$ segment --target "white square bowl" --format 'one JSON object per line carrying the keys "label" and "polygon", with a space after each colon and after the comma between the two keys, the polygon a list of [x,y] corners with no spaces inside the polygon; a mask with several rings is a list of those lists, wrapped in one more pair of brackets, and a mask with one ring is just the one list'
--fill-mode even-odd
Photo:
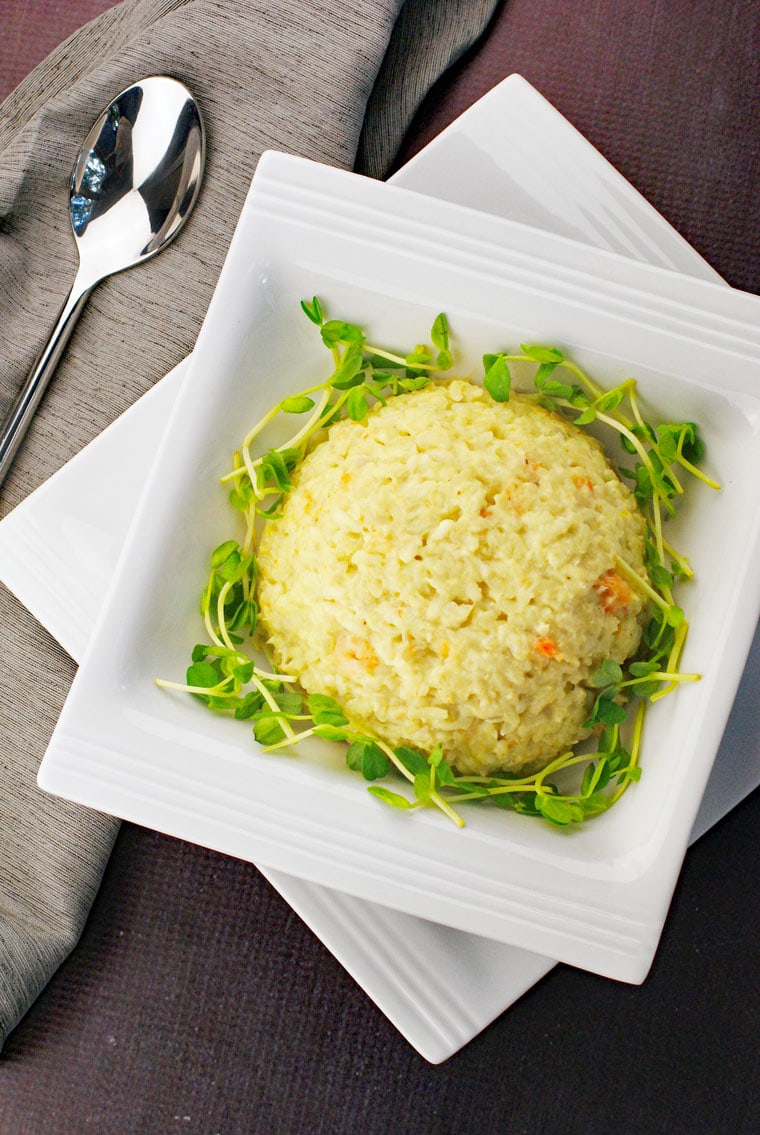
{"label": "white square bowl", "polygon": [[[760,605],[760,574],[757,570],[760,508],[760,302],[757,298],[643,265],[520,225],[284,155],[263,156],[107,602],[40,771],[41,787],[130,820],[389,906],[628,981],[642,981],[651,963],[690,832],[749,648]],[[692,622],[683,665],[704,674],[703,681],[651,707],[642,752],[643,780],[609,812],[575,832],[563,832],[517,815],[471,809],[462,832],[437,813],[396,814],[367,795],[363,781],[326,750],[294,757],[261,754],[244,723],[217,718],[192,701],[155,688],[154,676],[181,676],[200,630],[196,607],[210,549],[230,535],[232,522],[219,479],[246,428],[277,400],[324,376],[326,354],[297,305],[317,293],[333,315],[367,325],[375,342],[416,343],[439,310],[447,311],[467,369],[485,352],[528,341],[557,343],[606,385],[633,373],[654,416],[700,422],[721,494],[696,485],[674,536],[697,570],[684,598]]]}

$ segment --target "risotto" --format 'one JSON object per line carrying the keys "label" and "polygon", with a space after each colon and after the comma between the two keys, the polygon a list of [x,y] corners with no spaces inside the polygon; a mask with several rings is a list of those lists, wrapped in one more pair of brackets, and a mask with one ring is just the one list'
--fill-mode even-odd
{"label": "risotto", "polygon": [[646,603],[615,568],[619,557],[644,578],[645,523],[632,494],[610,466],[599,443],[572,425],[518,394],[500,404],[473,382],[454,380],[397,397],[370,412],[361,424],[347,419],[335,424],[299,467],[280,519],[266,524],[258,556],[261,627],[275,660],[284,672],[296,674],[306,692],[331,695],[357,726],[391,743],[429,751],[439,742],[449,763],[466,774],[535,770],[581,739],[594,697],[589,680],[606,658],[621,663],[638,649]]}

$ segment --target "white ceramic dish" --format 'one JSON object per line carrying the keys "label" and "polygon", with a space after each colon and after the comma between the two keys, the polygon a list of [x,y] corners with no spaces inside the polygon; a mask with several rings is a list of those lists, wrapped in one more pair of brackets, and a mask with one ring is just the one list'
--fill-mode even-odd
{"label": "white ceramic dish", "polygon": [[[82,803],[355,895],[620,979],[641,982],[651,963],[689,836],[748,652],[760,605],[756,559],[760,534],[760,398],[760,300],[511,223],[286,155],[270,153],[262,158],[108,598],[40,771],[40,786]],[[304,754],[297,761],[261,752],[239,723],[209,715],[191,699],[171,696],[153,686],[153,677],[181,675],[198,632],[197,599],[209,551],[232,530],[219,480],[240,440],[241,423],[255,421],[277,398],[307,386],[325,371],[323,349],[306,321],[298,318],[299,301],[317,293],[332,313],[365,324],[374,342],[414,344],[439,309],[448,312],[468,370],[484,351],[525,341],[557,343],[609,386],[633,372],[657,417],[706,423],[711,465],[725,485],[720,496],[697,487],[677,526],[697,572],[689,600],[694,616],[683,665],[705,673],[702,683],[652,707],[644,740],[642,781],[614,810],[569,836],[521,817],[473,810],[464,832],[434,814],[400,815],[382,808],[335,758]]]}
{"label": "white ceramic dish", "polygon": [[[714,273],[619,175],[524,81],[515,75],[504,81],[458,120],[397,175],[396,180],[415,189],[467,203],[467,193],[490,192],[477,206],[584,239],[591,244],[627,251],[632,241],[661,262],[709,277]],[[266,871],[270,880],[420,1053],[434,1063],[448,1057],[487,1024],[553,965],[549,959],[419,919],[278,872]],[[77,660],[82,656],[146,474],[139,458],[158,443],[186,367],[184,362],[101,436],[0,524],[0,576]],[[760,645],[757,641],[692,834],[694,839],[759,783],[760,739],[750,726],[760,672]],[[429,997],[407,982],[402,967],[377,965],[383,954],[431,958]],[[563,167],[572,171],[571,182],[559,184],[541,168],[542,156],[548,149],[563,154]],[[495,166],[493,157],[512,151],[520,140],[522,161]],[[463,145],[469,158],[466,168],[459,164]],[[109,508],[100,508],[106,494]]]}

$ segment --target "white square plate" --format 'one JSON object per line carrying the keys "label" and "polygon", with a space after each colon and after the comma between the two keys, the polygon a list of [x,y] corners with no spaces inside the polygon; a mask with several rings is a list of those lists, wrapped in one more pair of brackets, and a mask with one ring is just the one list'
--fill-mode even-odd
{"label": "white square plate", "polygon": [[[40,771],[41,786],[116,815],[405,911],[626,980],[641,981],[650,965],[689,835],[750,644],[758,609],[758,578],[749,573],[757,550],[760,495],[758,300],[462,208],[284,155],[263,156],[108,601]],[[468,368],[484,351],[527,340],[558,343],[606,384],[633,373],[657,416],[700,421],[708,440],[711,466],[725,485],[720,496],[698,489],[679,523],[679,538],[698,572],[687,600],[693,619],[684,665],[705,673],[704,681],[653,707],[644,744],[642,781],[616,808],[575,833],[562,833],[521,817],[473,810],[462,832],[436,814],[400,816],[379,806],[341,764],[261,754],[242,724],[213,717],[193,702],[155,689],[154,675],[181,675],[197,633],[197,596],[209,549],[230,534],[225,495],[218,483],[245,422],[254,422],[279,396],[299,389],[324,372],[323,350],[297,308],[301,297],[321,295],[331,313],[367,325],[375,341],[414,343],[439,309],[447,311]]]}
{"label": "white square plate", "polygon": [[[393,177],[395,182],[432,196],[467,204],[604,247],[707,278],[719,277],[559,113],[518,75],[500,82]],[[429,1061],[443,1061],[482,1029],[554,964],[550,959],[402,913],[269,869],[264,874],[415,1048]],[[141,455],[157,446],[187,367],[187,359],[0,523],[0,576],[77,661],[82,657],[147,474]],[[693,841],[755,787],[760,779],[760,738],[754,725],[760,657],[758,634],[691,836]],[[409,978],[403,959],[424,956],[430,961],[425,990]],[[562,155],[563,178],[544,166],[547,152]],[[522,160],[515,164],[510,155],[519,150]]]}

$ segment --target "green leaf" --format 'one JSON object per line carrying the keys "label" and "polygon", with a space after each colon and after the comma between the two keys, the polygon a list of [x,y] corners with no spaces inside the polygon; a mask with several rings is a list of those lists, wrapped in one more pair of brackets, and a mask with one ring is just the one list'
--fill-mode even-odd
{"label": "green leaf", "polygon": [[427,803],[430,798],[432,789],[429,771],[425,774],[419,774],[415,776],[412,787],[416,798],[420,803]]}
{"label": "green leaf", "polygon": [[231,489],[229,496],[229,501],[233,508],[244,510],[251,502],[256,495],[252,492],[250,479],[247,475],[240,479],[236,488]]}
{"label": "green leaf", "polygon": [[591,683],[593,687],[598,688],[619,687],[623,679],[623,673],[619,664],[610,659],[605,659],[591,679]]}
{"label": "green leaf", "polygon": [[452,769],[443,757],[442,745],[436,744],[428,757],[427,762],[430,767],[435,769],[436,774],[439,784],[453,786],[457,783],[455,775]]}
{"label": "green leaf", "polygon": [[558,364],[551,362],[547,362],[539,365],[534,376],[534,384],[537,388],[542,389],[555,370]]}
{"label": "green leaf", "polygon": [[654,694],[658,692],[662,685],[661,680],[654,679],[649,681],[642,681],[638,683],[631,688],[632,693],[636,696],[643,699],[649,698]]}
{"label": "green leaf", "polygon": [[429,364],[430,360],[430,351],[426,344],[418,344],[412,352],[406,355],[405,360],[406,365],[412,368]]}
{"label": "green leaf", "polygon": [[343,741],[347,739],[346,732],[331,724],[317,724],[313,728],[314,735],[324,739],[335,741]]}
{"label": "green leaf", "polygon": [[311,302],[301,300],[301,308],[310,320],[317,325],[321,325],[324,320],[324,314],[318,297],[314,296]]}
{"label": "green leaf", "polygon": [[449,350],[449,328],[446,314],[442,312],[437,315],[433,323],[431,330],[431,341],[434,346],[440,350]]}
{"label": "green leaf", "polygon": [[657,661],[653,660],[633,661],[628,668],[631,676],[637,678],[644,677],[658,670],[659,667]]}
{"label": "green leaf", "polygon": [[430,377],[425,374],[404,378],[399,381],[399,386],[406,391],[414,391],[423,389],[430,384]]}
{"label": "green leaf", "polygon": [[346,763],[348,767],[354,771],[362,771],[362,762],[365,742],[361,741],[355,741],[349,745],[346,754]]}
{"label": "green leaf", "polygon": [[436,771],[439,782],[442,785],[453,786],[457,785],[457,778],[450,765],[445,760],[441,760],[436,767]]}
{"label": "green leaf", "polygon": [[686,459],[693,464],[697,464],[704,455],[704,445],[699,435],[697,426],[692,422],[682,423],[684,430],[683,435],[684,439],[681,446],[681,453]]}
{"label": "green leaf", "polygon": [[665,614],[666,621],[668,625],[674,628],[678,627],[683,623],[685,616],[684,612],[679,606],[671,605],[667,610]]}
{"label": "green leaf", "polygon": [[277,488],[283,491],[288,491],[292,486],[286,461],[282,454],[276,450],[271,450],[261,458],[259,469],[260,488],[264,489],[269,483],[273,482]]}
{"label": "green leaf", "polygon": [[210,649],[207,644],[196,644],[193,648],[191,656],[194,663],[204,661],[208,656]]}
{"label": "green leaf", "polygon": [[338,728],[348,725],[348,718],[342,713],[325,710],[312,715],[315,726],[328,726]]}
{"label": "green leaf", "polygon": [[218,569],[227,559],[233,553],[238,552],[239,548],[237,541],[233,540],[228,540],[218,546],[213,552],[211,558],[211,565],[212,569]]}
{"label": "green leaf", "polygon": [[443,759],[443,753],[441,744],[436,744],[429,754],[427,762],[429,766],[437,768],[441,763]]}
{"label": "green leaf", "polygon": [[208,708],[217,711],[223,711],[228,712],[236,706],[237,699],[233,697],[227,697],[211,695],[203,695],[199,694],[194,696],[205,703]]}
{"label": "green leaf", "polygon": [[258,621],[258,606],[252,593],[248,599],[241,602],[237,609],[228,620],[228,630],[235,631],[243,630],[247,634],[253,634]]}
{"label": "green leaf", "polygon": [[220,680],[220,674],[215,666],[207,662],[195,662],[186,670],[186,681],[187,685],[197,687],[210,688],[216,686]]}
{"label": "green leaf", "polygon": [[256,506],[256,514],[267,520],[279,518],[282,514],[281,509],[282,502],[284,498],[284,494],[280,493],[269,507]]}
{"label": "green leaf", "polygon": [[235,711],[235,718],[242,720],[252,719],[262,708],[264,704],[263,696],[258,690],[254,690],[247,693]]}
{"label": "green leaf", "polygon": [[330,385],[336,389],[343,390],[363,382],[363,368],[364,364],[362,347],[361,343],[352,343],[344,352],[338,365],[331,378]]}
{"label": "green leaf", "polygon": [[685,458],[692,463],[698,462],[703,455],[703,445],[698,435],[696,425],[690,421],[682,423],[664,423],[657,426],[658,450],[663,460],[671,464],[676,459],[680,444],[680,451]]}
{"label": "green leaf", "polygon": [[571,388],[571,392],[567,399],[573,407],[588,407],[590,404],[590,397],[579,385],[573,385]]}
{"label": "green leaf", "polygon": [[603,790],[609,783],[611,776],[610,758],[599,761],[596,771],[594,785],[594,790],[599,791]]}
{"label": "green leaf", "polygon": [[305,395],[299,395],[284,399],[281,403],[280,408],[283,412],[293,414],[301,414],[306,412],[315,406],[314,400]]}
{"label": "green leaf", "polygon": [[283,714],[290,717],[298,715],[302,712],[302,698],[300,693],[283,690],[272,690],[272,697]]}
{"label": "green leaf", "polygon": [[449,369],[453,364],[453,357],[450,349],[448,321],[445,313],[440,313],[435,319],[431,329],[431,341],[438,350],[437,361],[437,366],[443,370]]}
{"label": "green leaf", "polygon": [[342,727],[348,724],[348,719],[336,701],[327,695],[313,694],[307,698],[308,711],[316,726]]}
{"label": "green leaf", "polygon": [[356,385],[350,392],[345,404],[348,417],[353,421],[360,422],[366,418],[368,410],[368,401],[362,387]]}
{"label": "green leaf", "polygon": [[484,356],[483,362],[485,371],[484,380],[484,386],[496,402],[505,402],[509,400],[511,385],[511,373],[503,353],[495,356]]}
{"label": "green leaf", "polygon": [[228,499],[231,507],[239,511],[244,511],[249,507],[250,501],[245,495],[237,489],[231,489]]}
{"label": "green leaf", "polygon": [[597,766],[593,761],[585,767],[580,790],[582,795],[588,796],[592,791],[596,781]]}
{"label": "green leaf", "polygon": [[489,797],[490,793],[486,785],[475,783],[467,783],[455,778],[455,782],[458,792],[467,794],[481,799]]}
{"label": "green leaf", "polygon": [[[234,583],[241,579],[247,569],[247,565],[243,556],[236,550],[228,556],[222,565],[217,569],[220,576],[227,582]],[[227,603],[233,601],[228,597]]]}
{"label": "green leaf", "polygon": [[618,387],[607,392],[598,399],[595,404],[598,411],[604,413],[608,413],[619,405],[625,396],[624,388]]}
{"label": "green leaf", "polygon": [[[520,796],[510,793],[489,794],[489,802],[493,805],[503,810],[516,811],[521,811],[520,804]],[[534,808],[533,814],[538,814]]]}
{"label": "green leaf", "polygon": [[264,747],[275,744],[283,740],[285,736],[285,732],[278,717],[270,713],[263,713],[255,722],[253,731],[256,741]]}
{"label": "green leaf", "polygon": [[671,464],[676,458],[678,446],[678,435],[659,427],[658,430],[659,437],[658,444],[658,452],[662,461],[667,464]]}
{"label": "green leaf", "polygon": [[603,724],[610,725],[622,723],[627,715],[626,707],[613,700],[615,693],[615,688],[606,688],[601,691],[595,702],[591,718],[587,725]]}
{"label": "green leaf", "polygon": [[530,359],[539,363],[553,364],[555,365],[564,361],[564,356],[561,350],[555,347],[548,347],[540,345],[521,344],[521,351]]}
{"label": "green leaf", "polygon": [[650,568],[650,573],[651,581],[655,587],[661,590],[669,589],[674,584],[674,577],[661,563],[655,563]]}
{"label": "green leaf", "polygon": [[573,425],[580,426],[588,425],[596,419],[596,411],[593,406],[589,406],[578,415],[578,416],[573,419]]}
{"label": "green leaf", "polygon": [[[510,804],[513,810],[521,814],[534,815],[540,815],[541,813],[537,803],[537,794],[534,792],[527,792],[511,797]],[[505,800],[504,796],[493,797],[495,802]]]}
{"label": "green leaf", "polygon": [[610,807],[613,798],[604,795],[600,792],[595,792],[582,801],[583,818],[588,818],[602,813]]}
{"label": "green leaf", "polygon": [[566,801],[556,799],[550,795],[538,794],[536,800],[536,804],[544,818],[559,826],[565,826],[575,821],[584,819],[582,810]]}
{"label": "green leaf", "polygon": [[573,389],[570,385],[564,384],[554,380],[544,380],[540,386],[536,380],[536,386],[546,395],[550,397],[559,398],[569,401],[573,395]]}
{"label": "green leaf", "polygon": [[635,469],[635,483],[634,494],[640,503],[645,503],[651,500],[654,494],[652,479],[649,470],[641,464],[638,464]]}
{"label": "green leaf", "polygon": [[365,340],[364,334],[361,328],[357,325],[338,320],[331,320],[323,324],[321,328],[321,336],[325,345],[331,349],[339,344],[343,344],[361,347]]}
{"label": "green leaf", "polygon": [[638,424],[632,427],[633,434],[643,442],[649,445],[656,444],[657,438],[656,432],[652,425],[645,421],[643,424]]}
{"label": "green leaf", "polygon": [[422,752],[406,746],[402,746],[394,750],[396,756],[408,771],[414,775],[427,774],[429,769],[427,757]]}
{"label": "green leaf", "polygon": [[299,448],[283,448],[278,450],[279,454],[283,461],[287,470],[290,472],[298,465],[302,458],[303,454]]}
{"label": "green leaf", "polygon": [[404,797],[382,786],[377,785],[373,785],[368,788],[369,793],[386,803],[394,807],[402,809],[412,809],[416,805]]}
{"label": "green leaf", "polygon": [[349,747],[346,754],[346,762],[348,767],[361,772],[366,780],[380,779],[389,773],[390,765],[388,759],[375,743],[370,741],[360,740],[352,743]]}
{"label": "green leaf", "polygon": [[317,694],[310,694],[307,699],[307,708],[316,725],[328,725],[338,727],[348,724],[348,719],[339,705],[335,700],[327,695]]}
{"label": "green leaf", "polygon": [[251,660],[247,662],[237,665],[233,667],[232,676],[242,684],[247,684],[253,676],[254,664]]}

